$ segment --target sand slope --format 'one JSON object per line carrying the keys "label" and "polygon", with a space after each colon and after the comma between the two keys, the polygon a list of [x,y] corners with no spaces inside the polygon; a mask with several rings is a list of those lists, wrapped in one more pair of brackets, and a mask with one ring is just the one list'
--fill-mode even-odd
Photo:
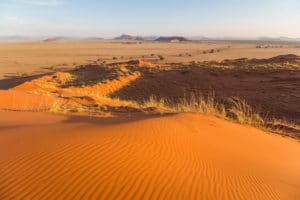
{"label": "sand slope", "polygon": [[26,111],[34,110],[38,111],[41,110],[45,110],[47,109],[56,102],[64,102],[51,96],[32,94],[25,91],[1,90],[0,91],[0,111],[3,110],[22,110],[20,111],[28,110]]}
{"label": "sand slope", "polygon": [[38,113],[22,113],[0,112],[0,199],[154,199],[300,199],[300,144],[295,140],[265,133],[253,128],[242,126],[211,117],[189,114],[185,114],[144,119],[141,117],[137,118],[99,119],[76,116],[60,116]]}

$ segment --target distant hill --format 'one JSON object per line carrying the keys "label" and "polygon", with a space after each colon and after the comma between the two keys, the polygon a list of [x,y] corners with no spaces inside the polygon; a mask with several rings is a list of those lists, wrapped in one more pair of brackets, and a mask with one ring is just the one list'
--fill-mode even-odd
{"label": "distant hill", "polygon": [[[239,37],[215,37],[193,36],[188,37],[176,36],[167,37],[151,36],[134,36],[126,34],[114,38],[114,40],[143,41],[147,41],[170,42],[176,42],[195,41],[199,40],[200,41],[210,40],[215,41],[247,41],[256,42],[291,43],[300,43],[300,38],[282,37],[255,37],[251,38],[251,37],[247,38]],[[0,36],[0,42],[26,42],[41,41],[45,42],[66,41],[77,41],[75,40],[82,41],[96,41],[107,40],[97,36],[93,36],[87,37],[81,36],[75,37],[77,36],[23,36],[15,35],[7,36],[3,35],[5,36]]]}
{"label": "distant hill", "polygon": [[154,41],[159,37],[157,36],[143,36],[143,39],[149,41]]}
{"label": "distant hill", "polygon": [[139,36],[133,36],[124,34],[122,35],[113,39],[118,40],[140,40],[138,41],[144,40],[144,38]]}
{"label": "distant hill", "polygon": [[103,38],[97,37],[69,37],[60,36],[56,37],[52,37],[44,39],[43,42],[48,42],[63,41],[70,41],[74,40],[81,41],[94,41],[103,40]]}
{"label": "distant hill", "polygon": [[42,41],[44,42],[48,42],[61,41],[70,39],[71,38],[63,37],[49,37],[51,38],[47,38]]}
{"label": "distant hill", "polygon": [[162,42],[181,42],[190,41],[184,37],[177,36],[173,36],[171,37],[160,37],[155,40],[155,41]]}

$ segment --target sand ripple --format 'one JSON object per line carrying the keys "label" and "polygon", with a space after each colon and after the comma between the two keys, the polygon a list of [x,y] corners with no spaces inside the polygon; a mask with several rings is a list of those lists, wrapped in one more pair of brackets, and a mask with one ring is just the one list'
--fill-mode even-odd
{"label": "sand ripple", "polygon": [[[0,199],[300,199],[300,162],[297,158],[300,154],[300,144],[292,140],[266,134],[255,129],[244,127],[212,118],[185,114],[177,116],[158,118],[120,124],[108,125],[90,125],[82,124],[82,128],[75,128],[57,121],[55,126],[19,127],[3,131],[0,128],[0,137],[2,146],[0,156]],[[11,153],[8,147],[18,149]],[[18,144],[16,137],[23,143]]]}

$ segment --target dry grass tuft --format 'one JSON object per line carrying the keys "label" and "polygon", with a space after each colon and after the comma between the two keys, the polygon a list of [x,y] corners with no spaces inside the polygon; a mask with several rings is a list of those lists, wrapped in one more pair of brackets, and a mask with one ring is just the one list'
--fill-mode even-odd
{"label": "dry grass tuft", "polygon": [[230,112],[228,113],[234,121],[235,121],[242,124],[246,124],[257,127],[263,127],[265,124],[265,120],[261,117],[259,113],[258,113],[244,100],[242,100],[238,98],[233,98],[229,99],[229,101],[231,104],[231,106],[228,111]]}
{"label": "dry grass tuft", "polygon": [[150,96],[149,100],[140,104],[140,108],[154,108],[162,110],[170,110],[171,112],[171,109],[167,104],[165,99],[160,99],[154,96]]}
{"label": "dry grass tuft", "polygon": [[151,96],[148,101],[144,102],[140,107],[145,109],[146,108],[155,108],[161,111],[169,113],[197,113],[216,116],[220,118],[235,122],[252,126],[262,129],[267,130],[275,130],[270,127],[275,127],[270,125],[270,120],[262,116],[257,112],[244,100],[237,98],[233,98],[229,99],[229,106],[226,107],[224,104],[221,104],[216,101],[214,93],[212,93],[206,97],[201,96],[197,97],[192,93],[188,98],[185,97],[179,100],[179,103],[170,103],[166,100]]}
{"label": "dry grass tuft", "polygon": [[203,96],[197,97],[193,94],[191,94],[188,99],[186,97],[179,99],[179,103],[171,103],[167,101],[168,100],[162,98],[158,98],[154,96],[151,96],[148,101],[144,102],[139,106],[142,108],[155,108],[159,110],[163,110],[170,113],[198,113],[212,115],[225,118],[226,117],[226,113],[225,108],[223,105],[216,102],[214,94],[209,95],[207,98],[201,97]]}
{"label": "dry grass tuft", "polygon": [[267,131],[279,133],[284,133],[285,130],[300,131],[300,126],[281,120],[271,119],[262,116],[244,100],[236,97],[228,99],[228,104],[222,104],[217,102],[214,93],[212,93],[206,97],[198,96],[192,94],[187,97],[186,96],[180,99],[175,103],[163,98],[152,96],[146,101],[142,102],[131,101],[127,101],[116,98],[111,98],[107,96],[95,95],[90,96],[93,100],[94,104],[88,105],[80,103],[72,105],[65,105],[58,102],[54,103],[49,109],[48,112],[55,113],[78,113],[101,114],[111,114],[111,112],[118,112],[118,110],[124,111],[125,110],[129,111],[153,112],[162,114],[173,113],[196,113],[214,116],[241,124],[245,124]]}
{"label": "dry grass tuft", "polygon": [[48,112],[53,113],[62,113],[66,114],[69,113],[86,112],[90,112],[87,110],[83,108],[85,107],[79,106],[62,104],[58,102],[54,102],[50,108],[49,107]]}
{"label": "dry grass tuft", "polygon": [[203,96],[197,97],[193,94],[191,94],[189,98],[184,98],[180,99],[179,103],[177,103],[174,107],[175,111],[179,113],[184,112],[188,112],[205,114],[212,115],[220,117],[226,117],[226,113],[225,108],[224,106],[216,102],[214,93],[213,93],[204,98]]}

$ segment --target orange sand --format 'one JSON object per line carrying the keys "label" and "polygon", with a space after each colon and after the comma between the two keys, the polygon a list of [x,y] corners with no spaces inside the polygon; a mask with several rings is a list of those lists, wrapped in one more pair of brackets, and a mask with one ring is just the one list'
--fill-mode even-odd
{"label": "orange sand", "polygon": [[8,110],[23,110],[21,111],[27,110],[42,111],[48,109],[52,105],[57,102],[62,102],[61,100],[51,96],[41,95],[32,94],[25,91],[7,90],[0,90],[0,112],[2,110],[1,109]]}
{"label": "orange sand", "polygon": [[235,124],[212,117],[188,114],[154,117],[146,119],[142,117],[124,117],[104,119],[75,116],[54,115],[39,113],[0,112],[0,199],[176,199],[300,199],[300,144],[295,140],[265,133],[256,129]]}
{"label": "orange sand", "polygon": [[[62,95],[67,95],[65,94],[71,95],[71,94],[75,95],[94,94],[106,95],[114,92],[118,90],[140,77],[140,75],[138,72],[131,75],[119,77],[117,80],[111,80],[104,84],[99,83],[93,86],[88,86],[81,88],[71,87],[63,89],[57,86],[62,85],[72,78],[69,73],[58,72],[52,75],[47,75],[37,79],[23,83],[13,88],[13,90],[27,91],[32,93],[41,94],[48,94],[52,92],[58,92]],[[56,83],[59,81],[61,83]]]}

